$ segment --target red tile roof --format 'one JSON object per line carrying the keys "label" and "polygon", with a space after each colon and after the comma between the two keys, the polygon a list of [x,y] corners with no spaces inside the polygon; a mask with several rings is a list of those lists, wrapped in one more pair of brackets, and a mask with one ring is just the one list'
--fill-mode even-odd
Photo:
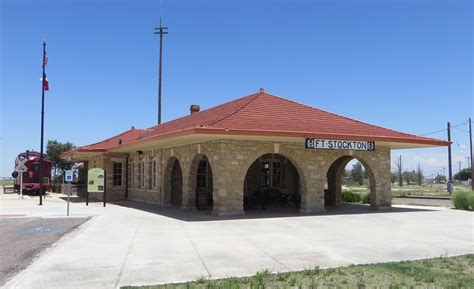
{"label": "red tile roof", "polygon": [[195,113],[146,129],[133,129],[98,143],[79,148],[80,151],[105,150],[120,146],[117,139],[122,139],[122,145],[132,143],[144,142],[151,139],[167,138],[179,135],[197,133],[214,134],[280,136],[314,137],[340,139],[365,140],[444,146],[449,145],[447,141],[417,136],[396,131],[365,123],[279,97],[262,91],[219,105],[215,107]]}
{"label": "red tile roof", "polygon": [[90,152],[96,151],[100,152],[101,151],[106,151],[107,149],[126,144],[135,141],[145,134],[149,129],[136,129],[132,127],[131,129],[112,137],[99,142],[80,147],[76,150],[83,151],[92,151]]}

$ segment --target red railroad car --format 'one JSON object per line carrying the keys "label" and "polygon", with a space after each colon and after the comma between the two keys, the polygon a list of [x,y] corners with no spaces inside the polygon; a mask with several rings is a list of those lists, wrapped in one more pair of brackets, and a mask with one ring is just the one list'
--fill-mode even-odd
{"label": "red railroad car", "polygon": [[[40,187],[39,180],[40,153],[33,151],[26,151],[28,152],[18,154],[18,158],[22,157],[27,159],[25,166],[27,167],[27,171],[23,173],[23,178],[22,182],[23,188],[23,193],[31,193],[35,194],[39,192]],[[41,168],[41,172],[43,180],[43,189],[46,191],[52,191],[51,180],[52,162],[46,158],[43,153],[43,159]],[[19,173],[15,180],[15,184],[14,186],[16,190],[20,190],[20,175]]]}

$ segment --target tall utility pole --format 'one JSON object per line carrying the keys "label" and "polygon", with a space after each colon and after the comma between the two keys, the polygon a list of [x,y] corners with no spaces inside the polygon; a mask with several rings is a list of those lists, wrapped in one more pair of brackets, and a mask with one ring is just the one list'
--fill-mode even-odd
{"label": "tall utility pole", "polygon": [[168,27],[163,27],[161,17],[160,19],[160,25],[157,29],[156,27],[155,30],[154,34],[159,34],[160,36],[160,45],[159,66],[159,73],[158,94],[158,124],[161,124],[161,106],[162,86],[162,61],[163,41],[163,35],[168,33],[167,31]]}
{"label": "tall utility pole", "polygon": [[41,121],[40,154],[40,161],[38,173],[39,177],[39,205],[42,205],[43,193],[43,182],[42,176],[43,154],[44,132],[44,104],[45,84],[46,80],[45,67],[47,63],[45,47],[46,47],[46,43],[47,42],[43,41],[43,53],[42,74],[42,91],[41,112]]}
{"label": "tall utility pole", "polygon": [[[450,143],[448,147],[448,173],[449,175],[447,189],[447,190],[450,194],[452,190],[452,164],[451,147],[451,143]],[[451,127],[450,122],[448,122],[447,125],[447,127],[448,141],[451,142]]]}
{"label": "tall utility pole", "polygon": [[462,161],[458,161],[458,174],[461,170],[461,165]]}
{"label": "tall utility pole", "polygon": [[473,190],[474,192],[474,180],[473,176],[474,176],[473,172],[474,164],[473,153],[472,136],[472,129],[471,124],[472,122],[470,117],[469,120],[469,131],[470,149],[470,157],[471,163],[470,161],[471,179],[471,190]]}

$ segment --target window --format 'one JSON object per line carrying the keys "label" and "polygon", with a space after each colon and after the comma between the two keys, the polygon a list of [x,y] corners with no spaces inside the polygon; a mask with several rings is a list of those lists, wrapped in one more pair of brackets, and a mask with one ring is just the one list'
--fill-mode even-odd
{"label": "window", "polygon": [[122,163],[118,162],[114,162],[113,165],[113,186],[122,186]]}
{"label": "window", "polygon": [[154,162],[150,161],[148,163],[148,187],[149,189],[153,189],[153,175],[154,177],[153,170],[153,163]]}
{"label": "window", "polygon": [[134,162],[132,161],[131,165],[130,180],[130,186],[133,187],[135,186],[134,182],[134,178],[135,170]]}
{"label": "window", "polygon": [[282,187],[282,165],[281,161],[277,160],[265,160],[261,162],[262,185],[264,187],[273,187],[278,188]]}
{"label": "window", "polygon": [[141,187],[142,185],[142,164],[141,160],[138,164],[138,187]]}
{"label": "window", "polygon": [[281,187],[281,181],[282,173],[281,175],[282,167],[282,163],[280,162],[273,162],[272,167],[272,186],[275,187]]}
{"label": "window", "polygon": [[207,159],[204,159],[199,162],[197,173],[197,187],[198,189],[203,188],[207,188],[207,178],[208,164]]}
{"label": "window", "polygon": [[156,161],[153,161],[152,168],[153,166],[152,173],[152,185],[154,189],[156,186]]}
{"label": "window", "polygon": [[270,179],[270,163],[268,162],[263,162],[261,163],[262,181],[262,186],[266,187],[270,187],[271,186]]}
{"label": "window", "polygon": [[144,179],[145,171],[145,164],[146,163],[142,162],[140,164],[141,169],[140,172],[140,181],[141,179],[140,186],[141,188],[145,188],[145,177]]}

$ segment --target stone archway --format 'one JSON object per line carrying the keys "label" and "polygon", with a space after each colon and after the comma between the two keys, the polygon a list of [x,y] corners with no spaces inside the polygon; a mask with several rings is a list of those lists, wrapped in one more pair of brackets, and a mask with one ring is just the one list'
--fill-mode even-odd
{"label": "stone archway", "polygon": [[171,157],[168,161],[165,171],[164,186],[164,197],[163,204],[166,205],[176,206],[178,207],[182,206],[183,184],[183,176],[181,166],[179,160],[175,157]]}
{"label": "stone archway", "polygon": [[342,204],[342,179],[343,171],[349,162],[355,159],[359,161],[365,169],[367,173],[369,181],[370,201],[370,205],[375,208],[376,204],[376,198],[375,200],[377,184],[376,183],[376,179],[374,175],[373,170],[369,164],[361,158],[356,156],[345,156],[340,157],[334,161],[332,163],[327,171],[327,190],[325,190],[325,194],[324,199],[326,206],[334,206]]}
{"label": "stone archway", "polygon": [[243,198],[244,210],[255,209],[265,209],[271,206],[285,207],[283,206],[293,207],[298,210],[301,204],[300,179],[298,171],[294,164],[287,158],[281,154],[269,153],[258,157],[250,166],[247,170],[244,181],[244,193]]}
{"label": "stone archway", "polygon": [[207,156],[203,154],[197,154],[193,159],[191,163],[188,182],[189,190],[187,203],[189,207],[197,208],[199,210],[213,209],[213,191],[214,185],[212,167],[210,162]]}

